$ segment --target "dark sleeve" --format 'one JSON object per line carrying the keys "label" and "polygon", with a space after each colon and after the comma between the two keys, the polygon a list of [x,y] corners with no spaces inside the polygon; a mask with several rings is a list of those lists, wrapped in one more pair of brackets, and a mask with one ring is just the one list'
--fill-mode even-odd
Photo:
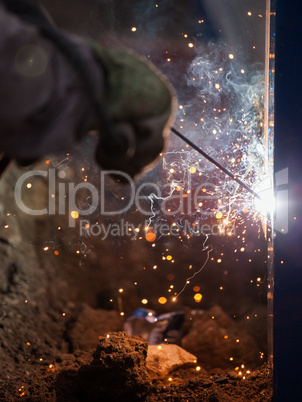
{"label": "dark sleeve", "polygon": [[[37,28],[20,20],[5,10],[0,3],[0,147],[0,151],[13,158],[20,159],[36,159],[48,153],[68,151],[77,138],[81,138],[91,128],[91,122],[95,120],[94,112],[89,98],[77,73],[53,43],[41,36]],[[70,41],[84,59],[102,98],[103,92],[103,73],[94,58],[89,46],[77,37],[68,35]]]}

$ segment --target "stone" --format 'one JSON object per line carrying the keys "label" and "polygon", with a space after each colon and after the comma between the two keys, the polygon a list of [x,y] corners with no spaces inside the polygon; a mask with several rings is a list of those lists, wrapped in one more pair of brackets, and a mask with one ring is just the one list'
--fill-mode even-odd
{"label": "stone", "polygon": [[172,344],[163,344],[159,345],[148,345],[147,364],[147,368],[150,374],[154,376],[165,376],[171,371],[184,365],[197,363],[197,358],[192,354],[188,352],[182,348],[176,345]]}
{"label": "stone", "polygon": [[229,378],[225,376],[222,376],[218,377],[216,380],[215,378],[215,383],[224,384],[222,383],[227,383],[229,380]]}

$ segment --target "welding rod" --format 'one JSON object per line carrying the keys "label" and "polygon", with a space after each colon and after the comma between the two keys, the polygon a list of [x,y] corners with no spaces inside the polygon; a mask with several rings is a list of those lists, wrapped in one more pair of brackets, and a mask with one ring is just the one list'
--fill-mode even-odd
{"label": "welding rod", "polygon": [[173,127],[172,126],[171,131],[193,148],[218,168],[241,186],[244,188],[254,196],[259,199],[261,199],[261,197],[247,185],[242,181],[239,179],[232,173],[215,160],[200,148],[194,143],[177,130]]}

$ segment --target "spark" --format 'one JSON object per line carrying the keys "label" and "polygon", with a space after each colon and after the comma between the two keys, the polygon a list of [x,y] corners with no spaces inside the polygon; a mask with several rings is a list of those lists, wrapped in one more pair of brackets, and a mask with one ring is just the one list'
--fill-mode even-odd
{"label": "spark", "polygon": [[202,294],[198,293],[197,292],[194,296],[194,298],[195,302],[199,302],[197,303],[201,302],[202,298]]}
{"label": "spark", "polygon": [[206,259],[204,263],[198,271],[197,271],[191,276],[187,279],[185,284],[181,290],[172,300],[175,301],[179,298],[179,296],[183,293],[187,286],[190,282],[190,280],[194,279],[196,275],[198,275],[203,269],[206,265],[209,259],[210,255],[210,254],[213,250],[212,246],[205,246],[209,236],[207,235],[206,234],[206,238],[203,244],[202,251],[206,251],[207,253]]}
{"label": "spark", "polygon": [[160,297],[158,300],[159,303],[162,304],[166,304],[167,303],[167,299],[164,297]]}
{"label": "spark", "polygon": [[79,217],[79,213],[78,212],[74,210],[73,212],[72,210],[70,214],[73,219],[78,219]]}
{"label": "spark", "polygon": [[156,240],[156,236],[154,232],[148,232],[147,234],[146,232],[145,239],[149,242],[154,242]]}

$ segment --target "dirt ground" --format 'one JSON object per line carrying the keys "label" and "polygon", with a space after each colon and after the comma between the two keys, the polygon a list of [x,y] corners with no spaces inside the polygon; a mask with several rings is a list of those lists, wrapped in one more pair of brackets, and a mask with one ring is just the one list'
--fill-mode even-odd
{"label": "dirt ground", "polygon": [[[270,401],[272,397],[271,372],[265,364],[259,369],[247,371],[240,369],[236,371],[229,368],[206,370],[200,358],[196,364],[179,368],[162,377],[156,376],[150,377],[146,367],[147,343],[140,339],[131,338],[123,332],[108,332],[122,330],[122,320],[117,312],[92,309],[86,305],[76,307],[71,305],[63,310],[61,305],[43,312],[43,302],[35,303],[25,299],[22,304],[16,297],[2,297],[2,304],[0,330],[1,353],[0,400],[8,402],[20,399],[27,401],[134,401],[243,401],[248,399],[252,401]],[[213,354],[210,349],[207,353],[203,350],[203,361],[209,361]],[[225,357],[221,355],[221,365],[225,364]],[[111,344],[106,345],[109,335]]]}
{"label": "dirt ground", "polygon": [[[258,337],[262,332],[265,340],[265,324],[260,325],[260,316],[265,317],[265,310],[253,303],[252,308],[257,308],[257,320],[249,320],[251,327],[247,327],[246,320],[237,322],[218,305],[210,306],[203,305],[203,314],[192,317],[192,307],[183,306],[186,316],[181,346],[198,357],[197,363],[173,371],[162,377],[150,376],[146,367],[146,342],[140,339],[133,339],[123,333],[123,318],[114,306],[107,308],[107,291],[112,283],[117,283],[122,271],[108,256],[108,244],[99,245],[103,265],[107,269],[93,268],[93,253],[79,257],[69,245],[75,242],[70,231],[58,237],[55,231],[58,225],[51,216],[48,221],[20,215],[11,201],[14,182],[20,173],[13,169],[1,184],[0,195],[5,194],[0,234],[0,400],[7,402],[19,400],[32,401],[149,401],[265,401],[272,399],[271,374],[265,363],[265,350],[260,344],[266,341]],[[129,303],[124,299],[125,311],[132,311],[142,296],[129,292]],[[45,183],[34,182],[31,197],[40,200]],[[156,278],[148,283],[155,289],[158,282]],[[132,276],[129,264],[128,282]],[[246,367],[240,368],[244,360]],[[240,336],[240,343],[235,342]]]}
{"label": "dirt ground", "polygon": [[198,371],[191,365],[174,370],[164,377],[150,377],[146,368],[147,343],[137,338],[132,338],[122,332],[109,334],[101,339],[94,353],[79,352],[57,356],[55,360],[46,359],[40,364],[30,364],[29,362],[16,366],[13,373],[4,377],[0,380],[0,398],[4,401],[14,401],[20,398],[26,401],[120,401],[199,401],[272,401],[272,394],[270,370],[266,365],[244,376],[240,376],[237,371],[215,370],[211,373],[202,369]]}

